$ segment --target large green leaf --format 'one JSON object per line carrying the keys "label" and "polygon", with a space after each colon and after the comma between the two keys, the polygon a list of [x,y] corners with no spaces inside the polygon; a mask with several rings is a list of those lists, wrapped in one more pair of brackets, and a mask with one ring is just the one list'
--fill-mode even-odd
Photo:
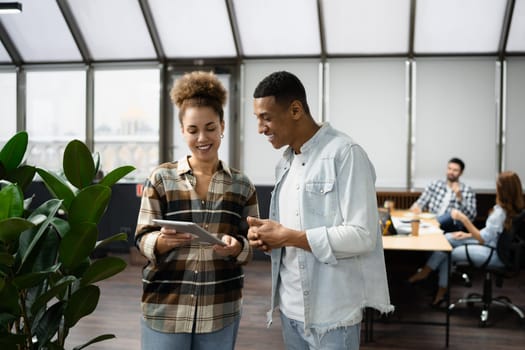
{"label": "large green leaf", "polygon": [[73,293],[67,302],[67,305],[64,311],[64,319],[66,327],[72,327],[83,317],[92,313],[95,309],[98,303],[100,295],[100,290],[97,286],[93,285],[89,285],[84,287],[83,287]]}
{"label": "large green leaf", "polygon": [[6,179],[14,183],[17,183],[21,188],[25,190],[32,181],[35,175],[36,167],[28,165],[22,165],[8,173],[6,176]]}
{"label": "large green leaf", "polygon": [[60,280],[51,288],[44,293],[39,296],[31,306],[31,313],[35,314],[51,300],[54,298],[60,299],[60,295],[62,295],[69,285],[77,280],[74,276],[65,276]]}
{"label": "large green leaf", "polygon": [[0,220],[0,241],[3,241],[5,243],[9,243],[19,238],[19,235],[24,231],[34,227],[34,224],[27,220],[22,218],[8,218],[10,219]]}
{"label": "large green leaf", "polygon": [[108,278],[112,276],[117,274],[125,269],[127,265],[123,259],[116,257],[107,257],[95,261],[91,265],[87,270],[81,280],[81,285],[86,285],[94,283]]}
{"label": "large green leaf", "polygon": [[28,274],[18,275],[14,278],[12,282],[19,290],[28,289],[37,285],[47,278],[48,275],[57,271],[59,267],[58,263],[50,268],[45,270],[27,273]]}
{"label": "large green leaf", "polygon": [[13,184],[9,184],[0,190],[0,220],[11,217],[21,217],[23,213],[24,209],[24,199],[23,194],[21,190],[17,185]]}
{"label": "large green leaf", "polygon": [[37,336],[39,348],[37,349],[42,349],[45,344],[56,334],[60,325],[64,311],[64,302],[57,302],[47,309],[46,311],[40,319],[38,319],[33,323],[31,332]]}
{"label": "large green leaf", "polygon": [[0,338],[0,348],[3,350],[13,350],[24,349],[24,345],[27,339],[27,336],[23,334],[5,334],[3,333]]}
{"label": "large green leaf", "polygon": [[75,195],[73,191],[66,182],[62,178],[43,169],[37,168],[37,172],[43,180],[46,187],[49,191],[53,197],[63,200],[64,207],[68,212],[71,202]]}
{"label": "large green leaf", "polygon": [[63,238],[68,231],[69,233],[70,227],[69,223],[68,221],[61,218],[56,217],[52,219],[51,224],[56,230],[60,236],[61,237]]}
{"label": "large green leaf", "polygon": [[28,141],[28,136],[27,132],[23,131],[14,135],[4,146],[0,152],[0,161],[8,172],[13,170],[18,167],[21,163],[23,159],[27,149]]}
{"label": "large green leaf", "polygon": [[60,207],[62,202],[62,201],[55,199],[51,199],[41,205],[38,209],[46,208],[48,211],[48,216],[44,222],[39,226],[37,232],[32,238],[27,247],[20,247],[19,250],[22,256],[21,266],[20,269],[22,269],[25,262],[40,239],[48,229],[48,227],[52,221],[54,216]]}
{"label": "large green leaf", "polygon": [[69,142],[64,152],[63,161],[63,167],[64,173],[69,182],[79,189],[85,188],[87,186],[91,185],[95,176],[95,166],[92,155],[87,146],[82,142],[78,140],[74,140]]}
{"label": "large green leaf", "polygon": [[0,291],[0,314],[5,312],[17,316],[21,315],[21,312],[18,301],[18,292],[14,285],[9,283],[4,285],[4,286]]}
{"label": "large green leaf", "polygon": [[116,338],[114,334],[105,334],[96,337],[81,345],[74,347],[73,350],[79,350],[83,349],[92,344],[103,341],[111,339]]}
{"label": "large green leaf", "polygon": [[135,170],[135,167],[131,166],[123,166],[113,170],[104,177],[100,182],[101,185],[104,185],[110,187],[114,184],[118,182],[118,181],[129,173]]}
{"label": "large green leaf", "polygon": [[0,265],[2,265],[10,267],[14,264],[14,258],[11,254],[3,252],[0,252]]}
{"label": "large green leaf", "polygon": [[119,241],[123,241],[127,242],[127,234],[123,232],[122,232],[106,238],[104,240],[98,241],[97,240],[96,247],[94,248],[99,248],[107,245],[110,243]]}
{"label": "large green leaf", "polygon": [[59,256],[65,268],[69,270],[73,269],[81,263],[85,258],[89,256],[94,249],[98,235],[98,229],[96,224],[91,222],[84,222],[82,223],[71,225],[71,230],[64,236],[60,243],[59,252]]}
{"label": "large green leaf", "polygon": [[89,222],[98,223],[105,211],[109,202],[111,195],[111,190],[109,187],[100,185],[92,185],[79,191],[73,200],[69,212],[69,220],[72,225],[76,223]]}

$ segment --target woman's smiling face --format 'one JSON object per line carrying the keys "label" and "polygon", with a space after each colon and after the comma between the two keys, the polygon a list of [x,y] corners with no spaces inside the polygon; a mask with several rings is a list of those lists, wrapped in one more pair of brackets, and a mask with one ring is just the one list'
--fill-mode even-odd
{"label": "woman's smiling face", "polygon": [[197,160],[205,162],[216,161],[218,158],[218,150],[221,143],[221,136],[224,131],[224,122],[220,120],[219,115],[210,107],[187,107],[183,116],[181,127],[183,136],[191,152],[193,157]]}

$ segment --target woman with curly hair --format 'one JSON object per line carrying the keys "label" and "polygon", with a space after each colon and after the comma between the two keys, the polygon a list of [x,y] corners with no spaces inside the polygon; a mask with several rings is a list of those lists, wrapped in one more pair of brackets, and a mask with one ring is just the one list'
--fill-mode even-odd
{"label": "woman with curly hair", "polygon": [[[199,71],[186,74],[176,81],[171,91],[171,98],[178,108],[182,134],[191,154],[179,160],[159,165],[145,182],[135,237],[136,245],[149,262],[143,269],[142,322],[142,349],[193,349],[234,350],[241,314],[243,278],[242,266],[252,259],[252,251],[247,239],[247,216],[260,216],[255,188],[249,179],[239,171],[230,167],[219,159],[218,152],[225,128],[223,109],[226,99],[226,90],[213,73]],[[190,234],[166,226],[160,227],[153,223],[153,219],[162,219],[194,222],[222,240],[225,246],[200,243]]]}
{"label": "woman with curly hair", "polygon": [[[467,232],[459,231],[445,234],[453,249],[451,254],[452,262],[468,261],[466,244],[470,244],[467,252],[471,261],[480,266],[488,259],[492,251],[487,246],[495,248],[500,234],[511,227],[513,218],[521,212],[525,207],[521,182],[519,177],[515,172],[506,171],[499,174],[496,184],[496,203],[492,209],[486,221],[485,227],[481,230],[476,227],[464,213],[454,209],[451,212],[452,219],[462,222]],[[408,279],[412,283],[425,279],[432,271],[437,270],[439,275],[438,282],[438,290],[431,306],[439,306],[444,300],[448,284],[448,277],[447,254],[443,252],[434,252],[427,261],[426,265]],[[504,265],[497,253],[491,255],[489,264],[493,266]]]}

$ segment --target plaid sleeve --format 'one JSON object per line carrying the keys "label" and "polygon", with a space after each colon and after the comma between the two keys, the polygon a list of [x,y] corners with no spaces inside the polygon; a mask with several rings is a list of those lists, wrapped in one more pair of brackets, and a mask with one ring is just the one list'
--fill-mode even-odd
{"label": "plaid sleeve", "polygon": [[472,189],[468,186],[466,186],[462,192],[462,199],[459,205],[458,209],[464,213],[471,221],[475,220],[477,213],[477,209],[476,196]]}

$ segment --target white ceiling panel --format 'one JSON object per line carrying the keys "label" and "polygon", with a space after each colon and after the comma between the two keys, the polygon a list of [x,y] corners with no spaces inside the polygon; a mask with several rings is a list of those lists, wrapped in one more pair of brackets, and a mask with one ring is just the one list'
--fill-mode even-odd
{"label": "white ceiling panel", "polygon": [[91,55],[96,60],[127,60],[156,59],[156,53],[143,15],[138,1],[122,0],[69,0],[70,7],[86,42]]}
{"label": "white ceiling panel", "polygon": [[279,0],[234,0],[233,2],[239,30],[243,53],[246,56],[291,56],[320,55],[320,38],[317,5],[316,0],[289,0],[285,1]]}
{"label": "white ceiling panel", "polygon": [[0,43],[0,62],[5,63],[11,62],[11,59],[8,53],[2,43]]}
{"label": "white ceiling panel", "polygon": [[497,53],[507,0],[426,0],[417,1],[416,10],[415,37],[414,49],[416,54],[450,53],[454,54],[469,53]]}
{"label": "white ceiling panel", "polygon": [[23,6],[23,12],[18,14],[1,15],[1,20],[13,42],[14,42],[23,60],[27,62],[39,62],[46,61],[50,62],[81,61],[81,56],[74,40],[55,0],[24,0],[20,1]]}
{"label": "white ceiling panel", "polygon": [[525,52],[525,0],[518,0],[515,2],[515,6],[512,18],[508,40],[507,45],[507,51],[512,52]]}
{"label": "white ceiling panel", "polygon": [[410,0],[370,0],[366,1],[358,0],[322,0],[323,21],[325,29],[326,54],[399,54],[408,53],[410,15]]}
{"label": "white ceiling panel", "polygon": [[149,0],[150,5],[153,16],[165,54],[169,58],[184,58],[193,57],[197,58],[220,57],[233,57],[237,56],[233,35],[225,0]]}

